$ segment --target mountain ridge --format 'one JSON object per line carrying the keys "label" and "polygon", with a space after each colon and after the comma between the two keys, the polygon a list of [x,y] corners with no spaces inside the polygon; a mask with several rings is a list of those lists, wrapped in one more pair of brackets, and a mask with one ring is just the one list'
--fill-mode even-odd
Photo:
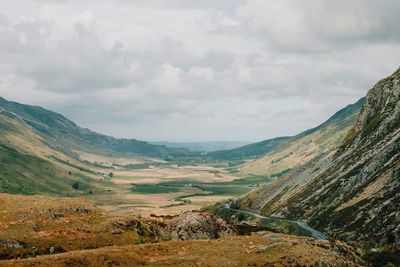
{"label": "mountain ridge", "polygon": [[[343,128],[347,128],[355,122],[355,114],[358,113],[365,99],[366,98],[361,98],[356,103],[348,105],[337,112],[329,118],[326,121],[315,127],[304,131],[296,135],[292,136],[277,137],[250,144],[230,150],[225,150],[210,152],[205,155],[214,160],[226,160],[237,161],[261,158],[265,155],[272,153],[284,146],[296,141],[302,138],[327,128],[332,125],[334,125],[341,130]],[[272,173],[261,172],[259,173],[253,173],[249,170],[244,172],[259,175],[271,175]],[[278,171],[283,171],[286,169],[281,169]],[[251,162],[247,164],[251,164]]]}
{"label": "mountain ridge", "polygon": [[163,146],[150,145],[145,142],[132,139],[118,139],[93,132],[88,129],[82,128],[62,115],[38,106],[31,106],[9,101],[0,97],[0,192],[29,195],[34,194],[46,194],[62,196],[79,196],[109,190],[110,185],[101,181],[106,170],[100,170],[95,161],[91,162],[81,155],[97,155],[125,157],[132,159],[137,158],[144,161],[146,157],[164,158],[190,154],[186,149],[170,149]]}
{"label": "mountain ridge", "polygon": [[254,208],[266,215],[278,215],[293,219],[301,219],[306,221],[314,227],[327,233],[332,237],[352,242],[370,243],[374,247],[386,246],[395,249],[399,249],[400,219],[400,167],[400,69],[393,74],[380,81],[369,91],[356,123],[342,142],[337,152],[311,162],[304,168],[289,173],[281,180],[257,189],[241,199],[241,206]]}
{"label": "mountain ridge", "polygon": [[359,112],[366,98],[362,98],[355,103],[348,105],[337,112],[326,121],[318,126],[298,134],[285,140],[281,143],[255,160],[246,163],[240,167],[241,173],[265,176],[274,176],[279,175],[292,169],[306,164],[310,161],[323,155],[328,154],[338,146],[345,137],[356,121]]}
{"label": "mountain ridge", "polygon": [[89,149],[89,150],[101,148],[105,151],[97,151],[103,153],[112,152],[137,154],[147,156],[160,157],[180,155],[186,155],[190,152],[185,149],[171,148],[161,145],[153,145],[146,142],[135,139],[121,139],[97,133],[85,128],[81,127],[61,114],[48,110],[39,106],[26,105],[10,101],[0,97],[0,107],[17,115],[28,124],[43,135],[47,135],[52,138],[57,140],[58,145],[62,145],[64,149],[70,146]]}

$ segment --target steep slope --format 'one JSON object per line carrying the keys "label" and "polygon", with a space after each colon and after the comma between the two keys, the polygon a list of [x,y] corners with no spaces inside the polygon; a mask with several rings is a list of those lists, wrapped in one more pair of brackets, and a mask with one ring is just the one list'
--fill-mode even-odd
{"label": "steep slope", "polygon": [[[30,126],[18,116],[5,110],[0,108],[0,192],[16,193],[21,194],[42,194],[40,193],[63,195],[79,195],[103,186],[94,178],[94,172],[91,167],[78,160],[63,153],[52,146],[43,138]],[[72,185],[78,183],[80,188],[73,188]]]}
{"label": "steep slope", "polygon": [[67,153],[71,153],[76,149],[105,154],[108,153],[125,153],[155,157],[160,157],[180,155],[185,155],[189,153],[186,149],[170,148],[160,145],[152,145],[145,142],[133,139],[119,139],[104,135],[79,127],[73,122],[61,115],[37,106],[30,106],[8,101],[0,97],[0,108],[14,114],[32,127],[40,135],[48,140],[53,145],[59,149]]}
{"label": "steep slope", "polygon": [[[264,214],[271,215],[282,215],[288,218],[305,220],[311,225],[334,237],[363,243],[378,247],[383,246],[395,249],[400,249],[400,97],[400,68],[392,75],[378,82],[368,93],[364,104],[355,125],[345,138],[337,152],[326,157],[319,158],[309,163],[305,168],[292,171],[285,177],[284,182],[278,180],[273,184],[267,185],[251,193],[240,201],[242,206],[258,209]],[[294,184],[292,180],[301,180]]]}
{"label": "steep slope", "polygon": [[280,139],[276,145],[265,151],[264,155],[260,158],[254,161],[250,161],[241,168],[242,173],[266,176],[272,176],[289,170],[296,166],[302,165],[316,158],[329,153],[338,146],[356,121],[360,109],[364,102],[364,98],[353,104],[348,106],[339,111],[325,122],[317,127],[306,131],[296,136],[290,138]]}
{"label": "steep slope", "polygon": [[99,134],[82,128],[59,114],[37,107],[10,102],[0,97],[0,192],[23,194],[48,194],[68,196],[73,196],[108,190],[110,186],[101,181],[102,176],[94,160],[88,160],[87,157],[102,158],[112,155],[122,156],[132,159],[139,155],[158,157],[170,157],[189,154],[186,149],[169,149],[164,146],[150,145],[145,142],[136,140],[118,139]]}

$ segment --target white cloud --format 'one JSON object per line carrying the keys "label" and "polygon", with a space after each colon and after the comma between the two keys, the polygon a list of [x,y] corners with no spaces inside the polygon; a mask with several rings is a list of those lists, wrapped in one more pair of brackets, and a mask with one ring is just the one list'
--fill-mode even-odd
{"label": "white cloud", "polygon": [[157,140],[259,140],[280,135],[293,134],[322,122],[340,108],[362,97],[377,80],[391,73],[400,64],[400,30],[397,19],[400,9],[400,2],[393,0],[374,1],[370,0],[339,1],[317,0],[285,0],[281,1],[247,0],[196,1],[172,0],[96,1],[16,0],[0,5],[0,94],[12,100],[41,105],[61,112],[80,124],[118,136]]}

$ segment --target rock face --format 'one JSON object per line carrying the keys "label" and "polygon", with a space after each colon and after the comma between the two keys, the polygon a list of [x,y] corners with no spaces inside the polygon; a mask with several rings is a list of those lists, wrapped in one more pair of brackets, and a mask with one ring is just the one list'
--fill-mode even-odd
{"label": "rock face", "polygon": [[225,221],[220,218],[218,218],[211,214],[203,212],[187,212],[172,219],[167,222],[167,231],[171,233],[172,239],[177,240],[183,240],[206,239],[216,239],[220,237],[229,236],[233,236],[237,234],[235,229]]}
{"label": "rock face", "polygon": [[[369,92],[355,126],[351,129],[337,151],[323,158],[317,159],[306,165],[303,170],[292,171],[279,182],[280,186],[268,185],[248,195],[241,200],[241,205],[257,209],[266,215],[277,214],[290,218],[306,220],[312,226],[323,231],[332,236],[351,241],[372,242],[374,246],[387,246],[399,249],[400,245],[400,119],[400,68],[392,75],[378,82]],[[302,183],[293,184],[293,180],[298,180],[301,176]],[[273,198],[269,197],[273,193]]]}

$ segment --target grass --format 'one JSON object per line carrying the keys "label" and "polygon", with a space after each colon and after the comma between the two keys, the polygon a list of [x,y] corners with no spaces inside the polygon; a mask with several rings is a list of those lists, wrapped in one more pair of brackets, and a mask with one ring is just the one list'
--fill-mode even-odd
{"label": "grass", "polygon": [[142,184],[138,185],[134,185],[132,188],[132,192],[136,194],[155,194],[172,193],[179,192],[180,189],[176,187],[159,185],[145,184]]}
{"label": "grass", "polygon": [[[126,245],[138,243],[145,239],[151,241],[153,240],[151,228],[157,224],[157,222],[147,224],[141,219],[134,217],[120,218],[116,218],[112,216],[108,217],[102,211],[83,199],[78,199],[58,198],[39,196],[25,196],[0,194],[2,209],[2,213],[0,213],[0,224],[2,228],[0,232],[0,243],[9,240],[13,240],[21,244],[16,248],[11,248],[0,245],[0,259],[6,259],[32,256],[33,247],[38,248],[38,254],[42,255],[49,254],[52,246],[55,253],[88,249],[116,245]],[[128,228],[121,227],[116,224],[121,218],[123,222],[130,222],[136,226]]]}
{"label": "grass", "polygon": [[242,187],[228,186],[218,187],[220,186],[215,186],[211,184],[212,185],[201,186],[203,185],[194,185],[194,187],[210,193],[209,195],[216,195],[229,196],[233,196],[242,194],[246,193],[251,190],[250,189],[249,187]]}
{"label": "grass", "polygon": [[373,267],[386,266],[399,266],[400,264],[400,251],[395,251],[391,252],[387,251],[383,251],[379,252],[371,252],[367,253],[364,257],[365,260],[370,263]]}
{"label": "grass", "polygon": [[[325,266],[356,266],[355,262],[358,258],[346,245],[339,243],[339,249],[341,253],[324,248],[326,244],[316,240],[306,240],[295,237],[269,233],[262,234],[256,234],[249,236],[226,237],[216,240],[201,240],[161,242],[156,244],[147,242],[145,238],[139,238],[136,243],[128,246],[119,246],[107,247],[91,250],[85,250],[43,257],[39,257],[9,262],[10,266],[14,263],[26,266],[40,266],[44,265],[55,266],[160,266],[286,266],[290,265],[297,266],[314,266],[318,265]],[[294,264],[288,264],[289,258]],[[135,245],[145,242],[145,244]]]}
{"label": "grass", "polygon": [[206,195],[225,196],[235,196],[243,194],[248,192],[255,186],[259,185],[268,181],[268,179],[264,177],[256,176],[252,176],[244,178],[235,180],[227,182],[199,182],[191,180],[183,180],[163,182],[156,184],[146,184],[134,185],[132,188],[132,192],[139,194],[159,194],[170,193],[183,192],[183,189],[192,188],[202,190],[200,191],[204,193],[196,193],[182,196],[177,198],[185,198],[189,197]]}
{"label": "grass", "polygon": [[[79,181],[82,189],[84,190],[89,188],[88,182],[83,181],[84,177],[78,174],[69,173],[47,161],[34,156],[28,155],[6,146],[0,144],[0,192],[29,195],[36,194],[49,194],[60,195],[61,192],[66,195],[79,193],[71,187],[75,182]],[[24,169],[20,167],[24,165]]]}

